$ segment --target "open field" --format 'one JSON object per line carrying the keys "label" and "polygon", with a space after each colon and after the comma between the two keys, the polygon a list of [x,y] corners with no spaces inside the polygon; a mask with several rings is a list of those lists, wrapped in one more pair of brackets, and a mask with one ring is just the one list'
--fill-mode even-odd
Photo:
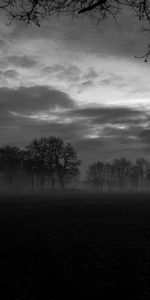
{"label": "open field", "polygon": [[56,299],[86,299],[87,295],[91,299],[110,299],[114,296],[119,299],[150,299],[150,284],[148,274],[150,270],[150,195],[143,195],[129,194],[123,195],[119,194],[115,195],[98,195],[91,193],[83,193],[73,192],[73,195],[66,193],[63,196],[56,193],[48,195],[43,194],[10,195],[1,195],[0,200],[0,279],[1,293],[4,292],[6,299],[15,299],[22,300],[39,299],[43,300]]}

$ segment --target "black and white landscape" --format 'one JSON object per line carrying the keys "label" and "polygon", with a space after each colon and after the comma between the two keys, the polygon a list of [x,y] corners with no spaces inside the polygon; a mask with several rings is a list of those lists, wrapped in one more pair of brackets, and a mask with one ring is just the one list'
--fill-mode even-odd
{"label": "black and white landscape", "polygon": [[63,298],[68,299],[108,299],[114,297],[118,299],[150,299],[149,277],[150,261],[150,104],[150,87],[149,83],[150,71],[150,0],[144,0],[91,0],[70,1],[66,0],[1,0],[0,5],[0,219],[0,289],[4,294],[6,299],[25,300],[41,299],[52,300]]}

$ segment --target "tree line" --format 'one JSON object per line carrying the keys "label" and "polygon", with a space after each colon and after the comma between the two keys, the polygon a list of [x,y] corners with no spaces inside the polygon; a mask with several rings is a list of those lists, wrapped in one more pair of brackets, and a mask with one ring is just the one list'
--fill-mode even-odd
{"label": "tree line", "polygon": [[101,191],[110,191],[108,192],[117,191],[124,191],[128,190],[141,191],[141,192],[150,190],[150,162],[142,157],[138,157],[134,163],[129,160],[125,158],[115,159],[110,163],[108,162],[98,161],[90,165],[87,170],[86,182],[97,189]]}
{"label": "tree line", "polygon": [[[80,173],[79,167],[81,162],[78,158],[77,153],[70,143],[65,143],[59,138],[51,136],[53,137],[42,137],[34,140],[23,148],[7,145],[0,148],[0,189],[18,189],[43,190],[47,189],[54,190],[59,188],[63,189],[67,186],[71,187],[78,186],[78,184]],[[131,190],[138,191],[146,191],[150,190],[150,162],[142,157],[139,157],[133,162],[125,158],[116,158],[111,162],[98,161],[91,164],[87,167],[85,183],[88,187],[92,187],[99,191],[106,191],[110,192]]]}
{"label": "tree line", "polygon": [[79,166],[81,162],[77,157],[77,153],[73,148],[70,143],[64,143],[60,138],[52,137],[45,138],[35,139],[28,145],[22,149],[18,147],[6,145],[6,146],[0,148],[0,188],[31,188],[32,190],[37,189],[51,188],[52,190],[58,187],[64,188],[66,184],[76,180],[79,175]]}

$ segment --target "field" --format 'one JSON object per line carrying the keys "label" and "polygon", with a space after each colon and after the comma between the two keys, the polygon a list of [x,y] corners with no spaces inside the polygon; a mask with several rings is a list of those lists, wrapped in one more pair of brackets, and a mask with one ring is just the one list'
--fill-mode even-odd
{"label": "field", "polygon": [[102,194],[72,192],[61,195],[56,193],[47,195],[46,194],[4,195],[0,195],[0,278],[1,296],[3,291],[6,299],[26,300],[39,299],[44,300],[67,299],[111,299],[113,296],[118,299],[150,299],[150,284],[148,274],[150,270],[150,196],[145,194],[127,194],[123,195],[119,194],[110,195]]}

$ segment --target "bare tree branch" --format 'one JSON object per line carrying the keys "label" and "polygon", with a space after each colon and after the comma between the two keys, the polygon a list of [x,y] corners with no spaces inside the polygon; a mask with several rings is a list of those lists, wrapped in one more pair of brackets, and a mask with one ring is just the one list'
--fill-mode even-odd
{"label": "bare tree branch", "polygon": [[[73,16],[77,16],[81,14],[86,14],[96,21],[96,23],[99,22],[107,17],[111,16],[116,22],[116,18],[119,13],[121,13],[122,9],[126,7],[133,11],[136,16],[138,17],[139,21],[143,20],[150,24],[150,0],[75,0],[77,1],[69,0],[0,0],[0,10],[6,13],[10,21],[10,23],[14,20],[19,20],[24,22],[28,24],[33,23],[40,27],[41,21],[49,17],[54,14],[58,15],[63,14],[68,14]],[[150,54],[149,50],[145,55],[137,58],[146,58],[146,62]],[[143,31],[150,31],[144,28]]]}

